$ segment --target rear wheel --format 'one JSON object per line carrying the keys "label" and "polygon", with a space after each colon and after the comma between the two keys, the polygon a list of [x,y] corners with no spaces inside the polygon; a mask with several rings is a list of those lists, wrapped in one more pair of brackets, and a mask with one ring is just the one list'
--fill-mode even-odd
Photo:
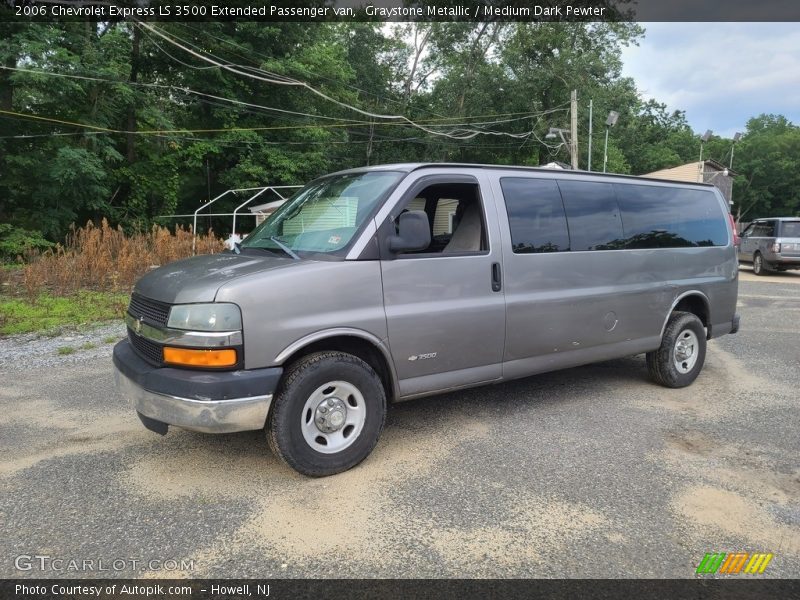
{"label": "rear wheel", "polygon": [[753,258],[753,271],[755,275],[761,276],[766,274],[767,270],[767,266],[761,254],[757,252]]}
{"label": "rear wheel", "polygon": [[319,352],[304,357],[289,368],[274,401],[267,424],[267,438],[274,453],[290,466],[302,474],[315,477],[330,475],[347,470],[364,460],[373,449],[384,426],[386,411],[386,396],[380,379],[369,365],[355,356],[340,352]]}
{"label": "rear wheel", "polygon": [[661,385],[672,388],[678,388],[690,385],[696,378],[703,367],[706,351],[706,334],[703,324],[695,314],[684,312],[674,312],[670,318],[665,329],[661,344],[658,350],[646,354],[646,360],[650,376],[653,380]]}

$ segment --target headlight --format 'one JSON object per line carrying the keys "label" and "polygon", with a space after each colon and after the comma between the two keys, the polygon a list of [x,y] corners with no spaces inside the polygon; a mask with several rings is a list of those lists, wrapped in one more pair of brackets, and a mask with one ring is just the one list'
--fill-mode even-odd
{"label": "headlight", "polygon": [[210,304],[198,304],[176,305],[171,308],[167,325],[170,328],[197,331],[233,331],[242,329],[241,311],[237,305],[228,303],[214,303]]}

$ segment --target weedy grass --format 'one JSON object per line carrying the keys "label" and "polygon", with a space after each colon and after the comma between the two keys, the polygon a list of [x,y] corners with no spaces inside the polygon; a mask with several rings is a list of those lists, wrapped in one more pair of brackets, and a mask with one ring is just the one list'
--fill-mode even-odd
{"label": "weedy grass", "polygon": [[60,355],[69,355],[74,353],[76,349],[70,346],[62,346],[57,349],[57,353]]}
{"label": "weedy grass", "polygon": [[[43,252],[34,251],[26,254],[24,264],[4,265],[0,272],[0,335],[38,332],[47,335],[57,335],[62,327],[72,327],[87,323],[121,318],[127,305],[129,293],[137,279],[153,268],[192,255],[192,231],[179,226],[173,232],[164,227],[154,226],[148,231],[127,236],[120,227],[113,228],[104,219],[98,227],[90,221],[84,228],[73,227],[64,244]],[[224,249],[223,241],[210,231],[196,238],[196,254],[216,253]],[[106,338],[105,343],[114,343],[116,338]]]}
{"label": "weedy grass", "polygon": [[73,327],[96,321],[104,321],[122,318],[128,302],[128,293],[91,291],[84,290],[65,296],[56,296],[46,293],[41,293],[32,301],[26,298],[12,298],[0,297],[0,334],[7,335],[35,332],[53,332],[62,327]]}

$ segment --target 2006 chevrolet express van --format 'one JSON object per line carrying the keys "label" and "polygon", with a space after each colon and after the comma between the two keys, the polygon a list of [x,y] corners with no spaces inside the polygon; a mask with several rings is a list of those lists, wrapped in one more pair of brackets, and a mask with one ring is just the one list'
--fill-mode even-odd
{"label": "2006 chevrolet express van", "polygon": [[735,233],[725,202],[715,187],[583,172],[457,164],[399,164],[348,170],[314,180],[278,209],[232,252],[184,259],[148,273],[135,286],[127,314],[128,337],[114,348],[117,386],[129,397],[146,428],[165,434],[170,425],[207,433],[265,429],[272,450],[294,469],[311,476],[329,475],[355,466],[369,454],[379,438],[390,402],[642,353],[653,380],[670,388],[690,385],[703,366],[707,339],[738,331]]}

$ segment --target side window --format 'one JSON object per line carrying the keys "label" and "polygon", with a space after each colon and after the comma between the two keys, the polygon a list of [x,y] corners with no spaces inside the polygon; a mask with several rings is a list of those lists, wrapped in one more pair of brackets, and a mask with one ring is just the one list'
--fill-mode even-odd
{"label": "side window", "polygon": [[767,222],[760,222],[755,225],[753,237],[757,237],[761,238],[766,237],[770,237],[772,229]]}
{"label": "side window", "polygon": [[743,238],[752,236],[754,231],[755,224],[753,222],[749,225],[742,231],[741,236]]}
{"label": "side window", "polygon": [[800,221],[784,221],[780,223],[780,236],[790,238],[800,238]]}
{"label": "side window", "polygon": [[[663,186],[615,184],[626,239],[624,247],[629,249],[707,246],[725,245],[728,239],[727,226],[715,193],[709,191]],[[757,235],[757,225],[751,235]]]}
{"label": "side window", "polygon": [[599,250],[618,249],[624,247],[623,230],[613,184],[579,181],[558,180],[558,184],[563,200],[566,213],[572,251]]}
{"label": "side window", "polygon": [[484,213],[478,184],[460,183],[441,183],[431,185],[419,192],[416,197],[408,202],[402,210],[426,210],[431,228],[431,244],[424,250],[407,254],[411,256],[421,254],[427,255],[434,254],[446,255],[488,251],[488,246],[484,220]]}
{"label": "side window", "polygon": [[504,198],[511,234],[513,252],[518,254],[568,251],[570,247],[570,240],[564,208],[556,180],[527,178],[501,178],[500,182]]}

